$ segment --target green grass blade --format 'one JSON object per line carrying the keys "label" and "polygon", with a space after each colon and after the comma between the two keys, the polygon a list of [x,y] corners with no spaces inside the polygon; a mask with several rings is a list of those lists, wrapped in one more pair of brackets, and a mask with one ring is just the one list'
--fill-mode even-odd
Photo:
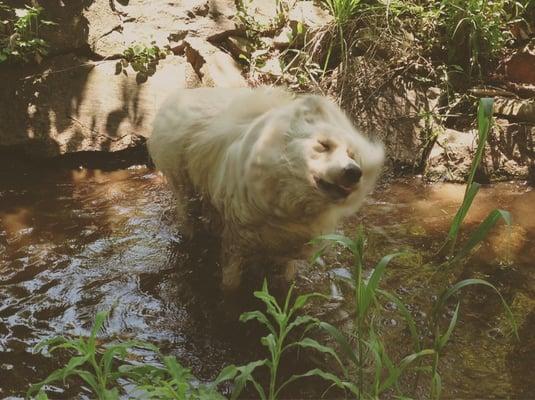
{"label": "green grass blade", "polygon": [[421,358],[427,356],[434,355],[435,351],[431,349],[425,349],[415,353],[411,354],[403,358],[400,363],[398,369],[392,369],[386,380],[382,383],[379,389],[379,394],[391,388],[396,385],[398,381],[404,370],[408,368],[412,363]]}
{"label": "green grass blade", "polygon": [[332,242],[340,245],[348,249],[353,253],[355,253],[356,245],[354,241],[347,237],[343,235],[335,234],[331,234],[327,235],[323,235],[318,237],[314,239],[309,243],[315,245],[324,241]]}
{"label": "green grass blade", "polygon": [[267,327],[270,332],[275,335],[276,333],[275,329],[271,323],[268,319],[266,315],[259,311],[252,311],[250,312],[246,312],[241,314],[239,320],[242,322],[246,322],[252,320],[256,320],[260,322],[262,324]]}
{"label": "green grass blade", "polygon": [[337,328],[330,324],[326,322],[321,321],[318,325],[318,327],[324,330],[332,336],[336,341],[340,347],[342,352],[344,356],[350,360],[355,366],[359,365],[358,359],[354,350],[345,337]]}
{"label": "green grass blade", "polygon": [[448,239],[452,240],[456,239],[461,226],[469,210],[478,191],[480,187],[479,183],[474,183],[469,186],[462,203],[453,220],[452,225],[448,234]]}
{"label": "green grass blade", "polygon": [[395,253],[383,257],[377,265],[374,270],[369,280],[367,285],[362,299],[363,301],[362,310],[364,314],[371,303],[375,298],[375,293],[378,287],[380,281],[390,261],[394,258],[403,253]]}
{"label": "green grass blade", "polygon": [[449,340],[454,329],[457,323],[460,304],[460,302],[458,302],[449,324],[447,330],[444,335],[441,336],[437,338],[437,351],[440,352],[444,347]]}
{"label": "green grass blade", "polygon": [[512,219],[511,215],[508,211],[496,209],[493,210],[471,235],[466,243],[455,257],[454,262],[468,255],[476,245],[483,241],[486,238],[490,231],[500,219],[503,219],[507,225],[512,225]]}
{"label": "green grass blade", "polygon": [[297,346],[304,348],[311,348],[316,350],[324,354],[327,354],[333,357],[337,362],[344,372],[345,368],[343,364],[336,353],[331,347],[323,345],[318,342],[314,339],[306,337],[299,341],[289,344],[285,349],[292,347]]}
{"label": "green grass blade", "polygon": [[357,394],[358,390],[355,385],[349,382],[343,381],[335,375],[331,373],[322,370],[318,368],[307,371],[308,372],[301,374],[292,376],[281,385],[276,392],[275,397],[276,399],[279,393],[289,384],[297,380],[302,378],[315,376],[323,379],[332,383],[336,386],[342,389],[349,389],[352,393]]}
{"label": "green grass blade", "polygon": [[437,301],[433,308],[432,314],[433,314],[435,321],[438,321],[439,315],[443,309],[448,299],[452,296],[457,293],[462,289],[468,286],[473,285],[479,285],[486,286],[492,289],[499,297],[508,319],[511,324],[514,334],[518,339],[517,325],[514,317],[510,309],[505,300],[499,291],[495,286],[488,282],[484,280],[475,278],[471,278],[459,282],[454,285],[443,292]]}

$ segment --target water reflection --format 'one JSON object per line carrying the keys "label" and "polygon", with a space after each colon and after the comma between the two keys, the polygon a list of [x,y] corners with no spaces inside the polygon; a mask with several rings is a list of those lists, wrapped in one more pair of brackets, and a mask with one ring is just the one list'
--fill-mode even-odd
{"label": "water reflection", "polygon": [[[183,242],[171,211],[172,200],[159,175],[143,167],[110,172],[82,169],[70,171],[40,172],[24,176],[1,176],[0,183],[0,397],[23,394],[30,383],[42,378],[62,362],[31,353],[32,346],[43,338],[58,334],[72,335],[87,334],[96,310],[112,309],[104,334],[106,339],[134,337],[155,342],[166,352],[174,354],[202,378],[212,378],[225,363],[249,360],[261,351],[257,346],[257,335],[227,315],[229,309],[217,295],[217,242],[211,237],[192,243]],[[350,232],[362,221],[368,228],[372,258],[400,248],[428,250],[438,246],[464,193],[464,188],[456,185],[428,185],[415,181],[395,183],[379,190],[360,215],[345,224],[345,231]],[[521,330],[527,336],[535,329],[534,312],[535,276],[533,272],[535,222],[533,190],[520,184],[501,184],[481,191],[468,217],[469,225],[478,222],[494,207],[511,210],[516,223],[511,229],[500,227],[471,264],[502,288],[511,301],[517,300],[523,324]],[[480,325],[468,318],[455,350],[465,354],[464,360],[446,359],[445,388],[456,388],[450,394],[483,396],[490,392],[522,394],[535,383],[534,343],[527,341],[512,348],[509,341],[498,342],[492,337],[480,339]],[[416,255],[413,269],[394,271],[390,286],[398,289],[409,274],[415,284],[403,283],[412,290],[419,290],[422,298],[429,295],[428,288],[418,280],[421,255]],[[468,315],[498,315],[490,301],[488,313],[482,313],[487,296],[468,304]],[[500,361],[475,365],[484,352]],[[471,385],[477,380],[489,382],[485,390]],[[321,283],[310,274],[311,290]],[[506,253],[508,263],[495,261]],[[344,274],[343,260],[339,260],[339,273]],[[74,389],[58,397],[73,397]],[[488,327],[495,326],[495,320],[487,322]],[[457,386],[451,382],[466,382]]]}

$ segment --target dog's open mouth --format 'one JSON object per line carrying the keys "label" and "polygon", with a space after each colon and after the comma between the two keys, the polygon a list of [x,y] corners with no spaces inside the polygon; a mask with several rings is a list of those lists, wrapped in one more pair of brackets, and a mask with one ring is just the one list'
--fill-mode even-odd
{"label": "dog's open mouth", "polygon": [[327,194],[331,197],[335,199],[344,199],[349,196],[352,192],[354,188],[352,187],[347,187],[340,185],[334,184],[326,181],[318,177],[314,177],[315,182],[318,188],[322,191]]}

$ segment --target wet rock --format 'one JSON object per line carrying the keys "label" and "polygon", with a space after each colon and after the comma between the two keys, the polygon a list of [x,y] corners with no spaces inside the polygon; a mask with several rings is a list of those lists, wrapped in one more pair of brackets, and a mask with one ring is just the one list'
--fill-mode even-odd
{"label": "wet rock", "polygon": [[[495,181],[513,179],[529,179],[535,162],[535,126],[520,124],[512,124],[505,120],[498,119],[489,137],[481,167],[479,168],[476,179],[481,182]],[[478,143],[478,135],[476,131],[462,132],[447,128],[438,138],[430,154],[428,163],[425,173],[427,177],[433,180],[460,182],[466,181]]]}
{"label": "wet rock", "polygon": [[279,58],[277,57],[273,57],[268,59],[267,59],[263,66],[259,68],[259,71],[264,74],[275,78],[279,78],[283,74]]}
{"label": "wet rock", "polygon": [[245,10],[243,10],[246,14],[250,16],[254,16],[255,23],[262,27],[267,27],[273,24],[273,22],[277,19],[278,15],[277,8],[277,2],[272,0],[250,0],[252,1],[244,0],[244,6]]}
{"label": "wet rock", "polygon": [[284,49],[289,47],[300,48],[305,45],[305,35],[309,32],[316,31],[330,24],[333,20],[332,16],[325,10],[310,1],[298,1],[292,6],[287,15],[287,23],[273,39],[273,44],[275,48]]}
{"label": "wet rock", "polygon": [[26,153],[39,158],[46,158],[68,153],[84,151],[117,151],[129,148],[143,142],[150,133],[153,118],[159,105],[171,91],[194,83],[187,75],[185,62],[180,57],[170,57],[160,62],[154,75],[141,85],[136,82],[136,75],[132,70],[116,75],[115,61],[93,62],[68,55],[49,60],[31,70],[11,71],[0,95],[0,148],[20,149]]}
{"label": "wet rock", "polygon": [[289,26],[285,26],[278,35],[273,38],[273,46],[278,49],[284,49],[290,46],[294,38],[294,31]]}
{"label": "wet rock", "polygon": [[[430,88],[420,87],[416,84],[398,79],[394,79],[389,83],[385,81],[384,85],[373,91],[348,84],[342,98],[342,106],[349,114],[358,128],[368,135],[381,139],[385,145],[388,159],[399,169],[407,168],[414,172],[422,169],[437,133],[442,129],[435,119],[435,114],[440,92],[437,88]],[[355,68],[350,71],[348,82],[360,80],[362,71],[358,68],[358,63],[355,63]]]}
{"label": "wet rock", "polygon": [[225,17],[230,19],[235,17],[237,12],[236,4],[234,0],[209,0],[209,14],[213,19],[217,19],[219,17]]}

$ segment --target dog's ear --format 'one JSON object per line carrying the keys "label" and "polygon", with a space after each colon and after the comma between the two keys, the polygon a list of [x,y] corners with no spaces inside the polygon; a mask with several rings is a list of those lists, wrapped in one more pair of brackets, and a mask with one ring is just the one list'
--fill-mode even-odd
{"label": "dog's ear", "polygon": [[319,119],[326,117],[326,102],[329,102],[325,98],[315,95],[304,95],[297,98],[296,111],[296,119],[303,120],[308,123],[313,123]]}

